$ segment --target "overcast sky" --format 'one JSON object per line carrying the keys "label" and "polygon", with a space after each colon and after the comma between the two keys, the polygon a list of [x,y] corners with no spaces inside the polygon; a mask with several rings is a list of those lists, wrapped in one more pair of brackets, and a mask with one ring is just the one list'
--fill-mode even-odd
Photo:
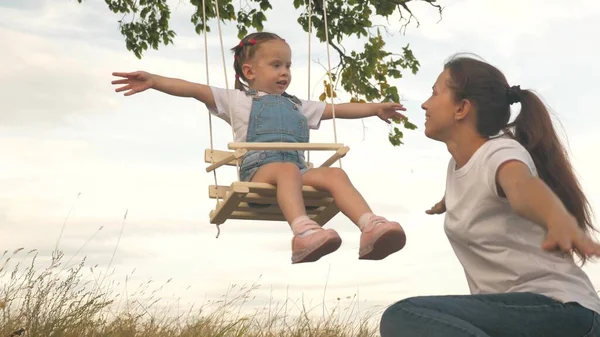
{"label": "overcast sky", "polygon": [[[407,248],[379,262],[357,261],[359,232],[341,213],[327,225],[339,231],[344,241],[339,251],[312,264],[290,265],[290,229],[284,222],[229,221],[221,226],[221,238],[215,239],[216,228],[207,221],[215,202],[208,198],[208,186],[214,183],[213,176],[205,172],[204,150],[211,145],[206,107],[196,101],[169,96],[154,91],[128,97],[113,92],[111,72],[141,70],[206,83],[203,37],[195,34],[189,19],[194,7],[185,1],[172,1],[172,27],[178,32],[174,45],[145,53],[142,61],[126,50],[115,16],[102,1],[10,0],[0,3],[0,80],[0,249],[38,249],[45,264],[56,244],[68,212],[73,208],[59,244],[72,264],[87,256],[87,265],[98,265],[96,273],[105,272],[118,241],[124,214],[129,211],[111,268],[113,282],[123,282],[127,274],[131,283],[152,280],[159,285],[172,278],[163,296],[183,296],[186,302],[200,303],[223,295],[230,284],[258,284],[256,304],[301,298],[316,305],[324,300],[331,306],[341,297],[358,295],[362,308],[386,305],[408,296],[431,294],[460,294],[468,292],[464,275],[442,231],[443,216],[428,216],[424,212],[443,195],[448,153],[444,146],[423,136],[424,113],[420,108],[446,59],[456,52],[474,52],[500,68],[512,84],[537,90],[561,121],[559,132],[567,134],[572,161],[593,206],[600,204],[598,145],[597,79],[600,75],[598,43],[600,2],[581,0],[576,8],[557,0],[472,0],[440,1],[446,8],[441,22],[436,11],[425,5],[415,7],[421,26],[411,25],[404,36],[397,32],[401,24],[390,19],[392,35],[386,38],[390,50],[399,52],[408,42],[422,66],[416,77],[408,73],[397,84],[409,117],[420,129],[406,133],[405,145],[396,149],[387,140],[388,126],[378,119],[337,121],[338,140],[352,148],[341,164],[376,212],[402,223],[407,233]],[[281,34],[291,45],[293,53],[293,82],[288,92],[306,98],[308,81],[307,36],[293,20],[297,13],[288,1],[277,1],[264,28]],[[210,84],[225,86],[218,32],[214,23],[209,38]],[[324,71],[318,63],[327,64],[325,44],[313,44],[310,83],[318,88]],[[238,42],[234,27],[224,27],[223,37],[229,86],[233,86],[232,56],[227,50]],[[215,148],[225,149],[232,132],[225,122],[213,118]],[[311,135],[314,142],[333,142],[333,128],[330,120]],[[233,167],[219,169],[218,184],[228,184],[236,177]],[[596,288],[600,289],[600,264],[585,266]],[[318,162],[324,155],[312,153],[311,158]],[[311,98],[316,100],[321,91],[311,91]]]}

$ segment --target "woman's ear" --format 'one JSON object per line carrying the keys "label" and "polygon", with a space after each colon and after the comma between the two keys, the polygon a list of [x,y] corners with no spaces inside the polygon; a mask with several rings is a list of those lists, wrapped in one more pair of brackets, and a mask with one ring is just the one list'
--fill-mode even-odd
{"label": "woman's ear", "polygon": [[455,120],[461,120],[465,118],[470,114],[471,114],[473,110],[473,106],[471,102],[470,101],[466,99],[462,99],[457,105],[457,109],[455,112]]}

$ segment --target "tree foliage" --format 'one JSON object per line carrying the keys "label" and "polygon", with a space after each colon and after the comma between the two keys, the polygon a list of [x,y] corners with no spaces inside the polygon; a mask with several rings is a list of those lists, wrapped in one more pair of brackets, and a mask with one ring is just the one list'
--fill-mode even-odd
{"label": "tree foliage", "polygon": [[[384,18],[387,22],[391,18],[397,17],[402,23],[400,31],[405,30],[408,24],[417,19],[413,14],[412,9],[416,3],[425,4],[442,14],[442,7],[436,4],[437,0],[327,0],[325,13],[322,0],[277,0],[281,1],[293,1],[294,8],[303,10],[296,21],[305,31],[309,32],[309,21],[312,26],[312,31],[321,42],[325,42],[327,33],[331,47],[337,53],[338,63],[332,67],[330,77],[333,84],[326,80],[320,99],[325,100],[335,94],[334,89],[339,80],[342,89],[351,95],[352,102],[380,101],[400,101],[398,88],[388,83],[388,79],[400,79],[405,71],[418,72],[420,64],[407,43],[399,53],[388,51],[381,32],[382,28],[388,33],[388,28],[374,25],[373,19]],[[104,0],[112,12],[124,15],[119,21],[121,34],[125,37],[126,48],[140,58],[148,48],[158,49],[162,45],[172,44],[176,34],[169,26],[171,10],[167,0]],[[206,31],[210,32],[217,14],[215,3],[218,2],[218,15],[223,23],[235,22],[240,40],[251,31],[262,31],[268,15],[272,12],[276,0],[189,0],[196,9],[190,19],[198,35],[204,31],[206,17]],[[398,126],[413,130],[417,127],[407,119],[394,121],[390,128],[389,140],[394,147],[402,144],[403,133]],[[347,51],[343,44],[350,37],[365,41],[363,49]],[[325,14],[327,18],[327,32],[324,24]],[[80,4],[84,0],[77,0]]]}

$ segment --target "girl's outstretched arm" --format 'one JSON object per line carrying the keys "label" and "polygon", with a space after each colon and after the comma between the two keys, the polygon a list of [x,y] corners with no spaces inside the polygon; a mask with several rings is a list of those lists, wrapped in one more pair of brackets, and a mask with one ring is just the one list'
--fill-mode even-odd
{"label": "girl's outstretched arm", "polygon": [[115,90],[117,92],[128,91],[123,94],[128,96],[139,93],[151,88],[168,94],[180,97],[192,97],[204,103],[209,107],[215,107],[215,100],[209,87],[205,85],[174,78],[170,78],[148,73],[143,71],[138,71],[129,73],[119,72],[114,72],[113,76],[121,77],[124,79],[115,80],[111,82],[113,85],[124,84]]}
{"label": "girl's outstretched arm", "polygon": [[547,228],[548,232],[542,247],[547,250],[554,250],[558,248],[569,253],[573,248],[577,248],[587,256],[600,256],[600,244],[595,242],[580,229],[574,216],[569,213],[561,201],[541,179],[532,175],[526,165],[519,161],[512,160],[504,163],[497,169],[496,180],[498,185],[508,200],[515,213]]}
{"label": "girl's outstretched arm", "polygon": [[[335,104],[335,117],[345,119],[357,119],[374,116],[377,116],[388,123],[391,123],[389,119],[402,119],[407,118],[397,110],[406,111],[402,104],[390,102],[385,103],[349,103]],[[333,108],[331,104],[327,104],[322,119],[333,119]]]}

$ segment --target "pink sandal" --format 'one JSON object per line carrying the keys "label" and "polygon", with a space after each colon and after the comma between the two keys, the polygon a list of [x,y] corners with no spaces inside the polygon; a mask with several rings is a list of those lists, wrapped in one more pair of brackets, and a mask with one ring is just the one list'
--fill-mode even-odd
{"label": "pink sandal", "polygon": [[292,240],[292,264],[317,261],[322,257],[335,251],[340,247],[342,241],[338,233],[332,229],[327,229],[325,230],[316,224],[310,224],[305,227],[305,230],[316,230],[315,232],[305,236],[299,236],[303,233],[294,233],[294,236]]}
{"label": "pink sandal", "polygon": [[359,259],[368,260],[379,260],[383,259],[389,255],[400,250],[405,246],[406,238],[403,228],[396,222],[391,222],[380,216],[375,216],[370,220],[368,225],[363,229],[360,240]]}

